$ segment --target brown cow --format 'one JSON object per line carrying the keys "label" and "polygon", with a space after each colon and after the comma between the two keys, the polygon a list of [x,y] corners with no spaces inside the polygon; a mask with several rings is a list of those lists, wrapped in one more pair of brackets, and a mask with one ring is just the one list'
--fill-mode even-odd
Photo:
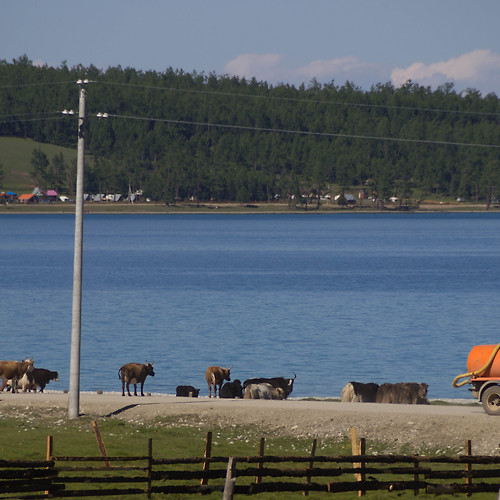
{"label": "brown cow", "polygon": [[8,385],[10,380],[12,385],[12,392],[18,392],[17,385],[18,380],[22,378],[26,372],[33,370],[33,366],[34,362],[32,358],[29,360],[23,360],[22,362],[14,361],[0,361],[0,376],[3,380],[0,389],[1,392]]}
{"label": "brown cow", "polygon": [[128,395],[131,396],[129,387],[131,383],[134,385],[134,395],[137,396],[137,384],[141,383],[141,396],[144,396],[143,389],[145,380],[148,375],[153,376],[155,375],[152,364],[155,362],[147,363],[142,364],[138,363],[128,363],[124,365],[119,369],[118,374],[119,379],[122,381],[122,396],[125,396],[124,390],[126,384]]}
{"label": "brown cow", "polygon": [[376,402],[379,403],[406,404],[428,404],[427,396],[428,384],[424,383],[395,383],[397,384],[384,383],[379,388],[377,394]]}
{"label": "brown cow", "polygon": [[214,388],[214,397],[217,397],[217,385],[219,388],[219,398],[220,396],[220,390],[224,381],[225,380],[230,381],[230,371],[232,367],[227,369],[222,367],[216,366],[211,366],[207,368],[205,375],[209,390],[209,397],[211,397],[211,393],[212,385]]}

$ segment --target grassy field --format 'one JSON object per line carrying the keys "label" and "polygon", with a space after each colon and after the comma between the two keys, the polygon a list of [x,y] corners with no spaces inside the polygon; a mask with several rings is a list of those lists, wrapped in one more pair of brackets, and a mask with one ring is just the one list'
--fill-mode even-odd
{"label": "grassy field", "polygon": [[56,154],[62,153],[67,164],[76,159],[77,154],[76,150],[36,142],[30,139],[26,139],[5,137],[0,137],[0,163],[3,167],[4,173],[4,179],[0,187],[0,191],[13,191],[18,194],[31,193],[34,187],[30,173],[32,170],[31,160],[32,156],[32,150],[40,148],[46,155],[50,162]]}
{"label": "grassy field", "polygon": [[[2,435],[0,442],[0,454],[3,459],[20,459],[45,460],[47,435],[53,436],[53,456],[99,456],[99,451],[90,418],[82,417],[76,420],[32,418],[22,420],[4,415],[0,420]],[[161,458],[202,457],[204,451],[206,430],[190,426],[183,426],[181,418],[158,417],[155,422],[147,424],[129,423],[116,419],[102,419],[98,423],[108,456],[130,456],[147,455],[149,437],[153,442],[153,456]],[[234,426],[230,428],[213,429],[212,456],[257,456],[261,435],[258,428],[249,426],[245,427]],[[265,447],[265,455],[309,455],[313,439],[273,438],[267,437]],[[351,453],[350,442],[346,440],[339,442],[328,440],[319,443],[315,454],[331,456],[347,455]],[[395,497],[402,499],[414,498],[413,491],[389,493],[383,491],[367,493],[366,498],[377,500]],[[308,497],[312,500],[326,499],[345,500],[357,498],[357,493],[338,493],[334,495],[323,493],[311,493]],[[302,497],[301,493],[255,494],[256,500],[286,499],[297,499]],[[442,495],[438,496],[421,494],[419,498],[438,498],[443,500],[465,498],[465,495]],[[383,453],[383,444],[367,443],[368,454]],[[189,500],[199,498],[199,495],[169,495],[169,497]],[[496,498],[493,494],[474,494],[474,498],[480,500]],[[211,499],[220,498],[220,494],[205,495]],[[155,494],[152,498],[161,498]]]}

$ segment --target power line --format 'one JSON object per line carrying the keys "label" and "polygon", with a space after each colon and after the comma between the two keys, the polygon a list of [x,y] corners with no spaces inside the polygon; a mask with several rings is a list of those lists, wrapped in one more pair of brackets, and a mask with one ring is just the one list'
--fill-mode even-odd
{"label": "power line", "polygon": [[306,131],[284,129],[235,125],[211,123],[212,122],[198,122],[183,120],[176,120],[144,117],[110,114],[108,112],[108,117],[126,119],[186,125],[221,128],[259,132],[281,133],[325,137],[331,137],[351,139],[377,140],[386,141],[416,143],[438,145],[476,147],[493,148],[500,148],[500,145],[494,145],[474,143],[465,143],[449,141],[439,141],[386,137],[364,135]]}
{"label": "power line", "polygon": [[[328,132],[324,132],[306,131],[267,127],[257,127],[229,124],[224,124],[209,122],[200,122],[185,120],[179,120],[112,114],[108,112],[106,117],[112,118],[164,123],[179,125],[185,125],[217,128],[258,132],[290,134],[308,136],[341,138],[348,139],[371,140],[376,140],[390,142],[394,142],[448,146],[472,147],[487,148],[500,148],[500,145],[475,143],[468,143],[449,141],[441,141],[392,137],[366,135],[360,134],[347,134]],[[53,117],[45,117],[5,120],[0,120],[0,124],[5,123],[28,122],[54,120],[63,120],[68,118],[62,116],[55,116]],[[87,119],[92,118],[100,118],[97,114],[93,115],[87,115]],[[59,115],[62,112],[55,112]]]}
{"label": "power line", "polygon": [[114,82],[93,81],[92,83],[104,85],[121,86],[133,88],[138,88],[150,90],[156,90],[220,96],[247,98],[266,100],[328,105],[333,106],[343,106],[373,108],[437,113],[444,113],[489,116],[500,116],[500,113],[462,110],[454,110],[435,108],[426,108],[388,105],[330,101],[311,99],[254,95],[249,94],[189,89],[184,89],[172,87],[165,87],[142,85]]}
{"label": "power line", "polygon": [[[318,104],[330,106],[339,106],[381,109],[386,109],[418,112],[439,113],[443,113],[459,115],[470,115],[500,117],[500,113],[479,111],[458,110],[454,110],[438,108],[428,108],[404,106],[398,106],[386,104],[373,104],[332,101],[313,99],[257,95],[219,91],[207,90],[185,89],[173,87],[165,87],[150,85],[144,85],[116,82],[110,82],[95,80],[90,81],[94,84],[135,88],[149,90],[165,91],[216,96],[246,98],[282,102],[290,102],[310,104]],[[74,84],[74,80],[68,81],[61,81],[34,83],[5,85],[0,87],[0,89],[17,88],[57,85]]]}

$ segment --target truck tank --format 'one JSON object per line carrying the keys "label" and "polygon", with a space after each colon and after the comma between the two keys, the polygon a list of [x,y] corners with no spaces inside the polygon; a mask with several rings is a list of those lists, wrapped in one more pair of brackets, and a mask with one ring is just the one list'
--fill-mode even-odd
{"label": "truck tank", "polygon": [[[473,346],[469,354],[467,362],[467,370],[472,373],[484,367],[490,359],[495,349],[497,349],[498,345],[476,345],[478,346]],[[498,351],[490,365],[484,372],[476,374],[479,378],[500,378],[500,351]]]}

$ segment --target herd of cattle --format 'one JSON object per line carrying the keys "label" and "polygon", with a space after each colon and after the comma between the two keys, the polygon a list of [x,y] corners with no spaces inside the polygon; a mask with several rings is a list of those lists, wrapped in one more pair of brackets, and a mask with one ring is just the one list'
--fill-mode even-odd
{"label": "herd of cattle", "polygon": [[0,361],[0,378],[2,378],[2,383],[0,390],[2,392],[5,388],[17,393],[20,386],[24,392],[32,390],[36,392],[39,386],[42,393],[46,386],[51,380],[59,381],[58,372],[49,370],[42,368],[35,368],[33,359],[26,359],[20,362],[16,361]]}
{"label": "herd of cattle", "polygon": [[405,404],[428,404],[427,396],[428,384],[424,383],[385,383],[381,385],[374,383],[368,383],[350,382],[342,389],[341,398],[341,402],[371,402],[382,403]]}
{"label": "herd of cattle", "polygon": [[[230,373],[232,367],[227,368],[216,366],[209,366],[205,374],[210,398],[213,390],[214,397],[224,398],[265,399],[284,400],[292,393],[296,374],[291,378],[278,377],[266,378],[249,378],[242,383],[237,379],[231,382]],[[368,402],[402,404],[428,404],[427,395],[428,385],[424,383],[385,383],[381,385],[374,383],[349,382],[342,390],[341,397],[341,402]],[[13,392],[18,392],[20,386],[23,391],[36,391],[39,387],[41,393],[51,380],[58,381],[58,372],[40,368],[35,368],[33,359],[20,361],[0,361],[0,376],[2,383],[0,390],[9,389]],[[137,384],[140,384],[140,395],[144,396],[143,388],[147,376],[154,376],[153,363],[127,363],[118,370],[118,376],[122,383],[122,396],[125,396],[125,387],[131,397],[130,384],[134,385],[134,395],[137,396]],[[190,385],[179,385],[176,389],[176,396],[183,397],[198,397],[200,390]]]}
{"label": "herd of cattle", "polygon": [[[206,369],[205,377],[208,385],[209,397],[212,397],[212,387],[215,398],[219,392],[219,398],[268,399],[282,400],[286,399],[293,390],[293,386],[296,375],[292,378],[277,377],[267,378],[253,378],[245,380],[242,386],[240,379],[230,380],[230,371],[232,367],[227,368],[216,366],[211,366]],[[176,387],[176,396],[183,397],[198,397],[200,389],[196,389],[192,386],[188,385],[182,385]]]}

